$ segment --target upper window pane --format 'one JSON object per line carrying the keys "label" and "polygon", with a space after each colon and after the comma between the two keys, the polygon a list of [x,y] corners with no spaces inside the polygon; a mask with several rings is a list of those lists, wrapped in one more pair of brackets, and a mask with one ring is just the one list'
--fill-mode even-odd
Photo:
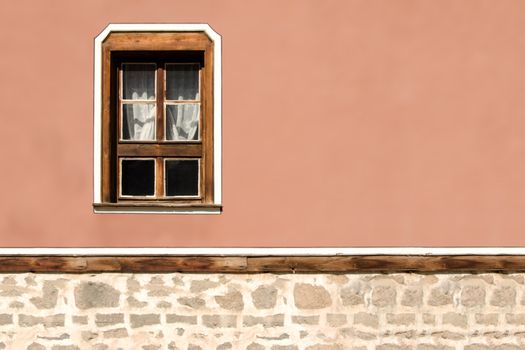
{"label": "upper window pane", "polygon": [[123,94],[123,99],[132,100],[155,100],[155,78],[156,64],[128,64],[122,64]]}
{"label": "upper window pane", "polygon": [[199,100],[199,64],[166,64],[166,100]]}

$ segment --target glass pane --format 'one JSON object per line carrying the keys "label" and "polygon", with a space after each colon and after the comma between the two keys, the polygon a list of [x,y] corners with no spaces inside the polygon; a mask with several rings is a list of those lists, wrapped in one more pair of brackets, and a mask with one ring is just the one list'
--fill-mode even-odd
{"label": "glass pane", "polygon": [[155,159],[139,160],[123,159],[121,163],[121,194],[125,196],[149,196],[154,195],[155,189]]}
{"label": "glass pane", "polygon": [[155,100],[155,74],[156,66],[153,64],[123,64],[123,99],[140,100]]}
{"label": "glass pane", "polygon": [[197,196],[199,193],[198,187],[199,183],[199,160],[165,160],[166,192],[166,196]]}
{"label": "glass pane", "polygon": [[166,105],[166,140],[184,141],[191,140],[199,140],[199,118],[200,104],[178,104],[176,105]]}
{"label": "glass pane", "polygon": [[142,141],[147,140],[155,140],[155,121],[156,117],[155,108],[155,104],[138,103],[134,104],[124,104],[122,110],[122,140],[138,140]]}
{"label": "glass pane", "polygon": [[168,64],[166,67],[166,92],[167,96],[166,99],[171,100],[199,100],[199,64]]}

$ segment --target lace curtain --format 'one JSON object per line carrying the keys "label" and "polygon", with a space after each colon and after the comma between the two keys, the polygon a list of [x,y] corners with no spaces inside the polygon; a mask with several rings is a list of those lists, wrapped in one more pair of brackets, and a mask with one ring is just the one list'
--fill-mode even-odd
{"label": "lace curtain", "polygon": [[[166,118],[166,140],[182,141],[199,139],[199,115],[200,111],[199,94],[199,66],[195,64],[169,64],[166,68],[166,108],[165,112]],[[122,98],[125,100],[122,107],[123,125],[122,135],[124,140],[148,141],[155,140],[156,121],[155,86],[156,65],[152,64],[123,64],[123,81]],[[192,101],[192,103],[170,103],[170,101]]]}

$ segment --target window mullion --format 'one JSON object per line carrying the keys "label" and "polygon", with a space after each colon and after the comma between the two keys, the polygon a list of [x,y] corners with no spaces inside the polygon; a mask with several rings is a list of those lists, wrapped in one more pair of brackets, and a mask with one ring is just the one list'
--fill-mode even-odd
{"label": "window mullion", "polygon": [[164,161],[162,157],[157,157],[156,160],[156,198],[159,198],[164,197]]}
{"label": "window mullion", "polygon": [[[165,138],[165,126],[164,128],[165,120],[165,115],[164,117],[165,110],[164,106],[165,96],[164,67],[164,62],[157,62],[157,89],[156,93],[157,109],[157,142],[162,143]],[[164,185],[164,162],[163,157],[157,157],[156,160],[156,197],[159,198],[163,197],[165,192]]]}
{"label": "window mullion", "polygon": [[157,88],[156,92],[157,114],[157,142],[163,142],[165,138],[164,131],[164,102],[165,98],[164,93],[165,95],[164,80],[164,69],[163,62],[157,62]]}

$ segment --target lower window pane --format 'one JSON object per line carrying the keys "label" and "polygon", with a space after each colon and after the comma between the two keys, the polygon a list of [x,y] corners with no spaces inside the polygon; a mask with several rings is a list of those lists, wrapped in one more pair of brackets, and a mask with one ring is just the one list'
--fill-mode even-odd
{"label": "lower window pane", "polygon": [[155,194],[155,159],[143,159],[139,160],[129,159],[122,159],[121,164],[121,195],[126,196],[151,196]]}
{"label": "lower window pane", "polygon": [[165,174],[166,196],[199,196],[199,160],[195,159],[189,160],[165,160]]}

